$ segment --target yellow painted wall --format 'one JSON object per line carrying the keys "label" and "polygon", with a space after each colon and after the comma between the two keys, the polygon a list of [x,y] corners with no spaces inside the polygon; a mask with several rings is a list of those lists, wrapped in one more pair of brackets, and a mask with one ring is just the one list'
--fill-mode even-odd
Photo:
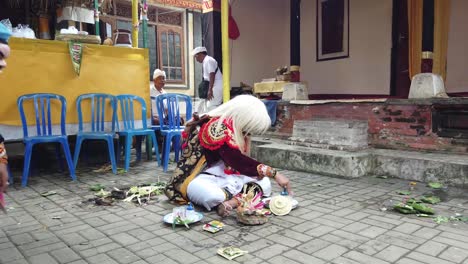
{"label": "yellow painted wall", "polygon": [[[67,100],[67,123],[78,123],[76,109],[76,99],[78,95],[85,93],[133,94],[145,98],[148,109],[147,116],[149,117],[150,100],[148,82],[149,78],[149,71],[148,50],[85,44],[82,60],[80,77],[74,72],[69,53],[67,42],[11,38],[10,42],[11,50],[11,57],[7,60],[8,66],[0,76],[0,85],[2,93],[2,102],[0,106],[0,124],[9,125],[22,125],[16,103],[17,98],[22,94],[35,93],[56,93],[65,96]],[[134,118],[141,119],[140,111]],[[53,123],[58,123],[58,114]]]}

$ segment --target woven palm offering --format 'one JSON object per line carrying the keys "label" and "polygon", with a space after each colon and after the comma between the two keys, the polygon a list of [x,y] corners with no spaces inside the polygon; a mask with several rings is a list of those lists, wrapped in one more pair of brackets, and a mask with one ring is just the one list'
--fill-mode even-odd
{"label": "woven palm offering", "polygon": [[249,188],[248,192],[244,187],[244,191],[237,197],[239,201],[239,205],[236,210],[237,214],[237,220],[241,223],[248,225],[260,225],[266,223],[268,220],[268,216],[272,213],[268,210],[264,209],[264,204],[262,200],[262,192],[256,192],[254,188]]}

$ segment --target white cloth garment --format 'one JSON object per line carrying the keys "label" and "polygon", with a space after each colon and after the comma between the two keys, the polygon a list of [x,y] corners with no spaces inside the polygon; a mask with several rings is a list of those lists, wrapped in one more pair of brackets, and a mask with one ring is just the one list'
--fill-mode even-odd
{"label": "white cloth garment", "polygon": [[[152,97],[156,97],[159,95],[164,94],[166,93],[164,89],[160,90],[162,91],[157,90],[153,83],[152,85],[151,83],[150,88],[150,96]],[[151,100],[151,108],[152,116],[154,117],[158,117],[158,115],[156,105],[156,100]]]}
{"label": "white cloth garment", "polygon": [[218,64],[215,59],[210,56],[206,55],[204,59],[202,64],[203,70],[203,79],[209,81],[210,72],[211,73],[217,72],[216,73],[213,88],[213,99],[206,102],[207,112],[211,110],[222,104],[223,98],[223,77],[220,69],[216,72],[217,67],[218,69]]}
{"label": "white cloth garment", "polygon": [[213,166],[205,170],[206,173],[202,173],[189,183],[187,190],[187,197],[195,204],[203,206],[209,211],[216,206],[223,202],[226,198],[225,194],[223,190],[224,189],[228,190],[233,196],[241,192],[244,184],[251,182],[259,184],[262,188],[264,196],[271,196],[271,183],[269,178],[265,177],[261,180],[257,180],[251,177],[243,175],[237,175],[225,174],[224,171],[225,166],[224,162],[220,161]]}

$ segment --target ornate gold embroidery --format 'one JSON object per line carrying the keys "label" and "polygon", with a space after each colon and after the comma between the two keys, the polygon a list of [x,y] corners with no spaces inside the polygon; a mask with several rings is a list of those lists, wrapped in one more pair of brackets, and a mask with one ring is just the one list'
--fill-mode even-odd
{"label": "ornate gold embroidery", "polygon": [[276,175],[277,172],[276,169],[273,168],[267,165],[263,164],[259,164],[257,167],[257,171],[259,175],[259,176],[264,177],[269,177],[274,179]]}

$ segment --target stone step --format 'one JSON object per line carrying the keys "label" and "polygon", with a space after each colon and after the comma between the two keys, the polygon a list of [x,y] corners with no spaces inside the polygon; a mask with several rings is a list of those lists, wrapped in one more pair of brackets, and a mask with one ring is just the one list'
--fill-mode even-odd
{"label": "stone step", "polygon": [[368,144],[368,126],[367,121],[331,120],[295,120],[293,127],[292,137],[288,138],[292,141],[319,144],[316,146],[329,149],[331,145],[335,149],[346,149],[351,150],[367,148]]}
{"label": "stone step", "polygon": [[287,140],[266,140],[255,138],[252,145],[252,156],[261,162],[278,168],[308,172],[348,178],[353,178],[370,175],[394,177],[413,181],[428,182],[440,182],[449,185],[464,187],[468,187],[468,155],[464,155],[407,151],[383,149],[369,149],[353,151],[326,149],[293,145]]}
{"label": "stone step", "polygon": [[287,144],[288,141],[275,142],[257,141],[252,144],[251,155],[263,163],[275,167],[292,170],[311,172],[328,175],[354,178],[368,175],[372,165],[369,158],[369,153],[365,151],[358,152],[342,151],[318,148],[307,147]]}

